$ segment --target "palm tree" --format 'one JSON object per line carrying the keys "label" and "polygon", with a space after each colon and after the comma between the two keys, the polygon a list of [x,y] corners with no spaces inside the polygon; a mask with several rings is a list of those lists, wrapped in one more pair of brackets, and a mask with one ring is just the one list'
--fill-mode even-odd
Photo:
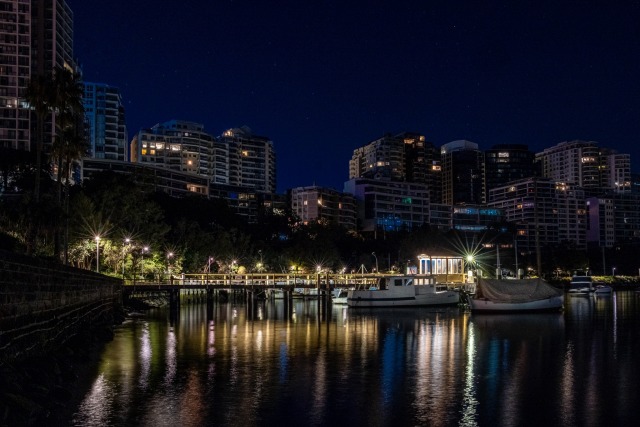
{"label": "palm tree", "polygon": [[65,180],[64,201],[65,229],[64,244],[64,264],[68,265],[69,231],[69,189],[73,167],[76,161],[82,158],[86,153],[86,141],[83,135],[77,131],[77,127],[73,127],[68,127],[61,135],[64,142],[62,148],[62,155],[64,159],[63,166],[63,174],[59,176],[61,180],[63,176]]}
{"label": "palm tree", "polygon": [[[63,163],[68,149],[66,148],[67,143],[66,139],[73,133],[66,132],[68,126],[75,127],[75,120],[82,116],[83,110],[83,88],[82,88],[79,75],[63,68],[56,68],[54,74],[52,82],[53,98],[53,110],[57,119],[56,130],[57,135],[54,141],[53,152],[54,150],[57,166],[57,202],[60,207],[62,204],[62,191]],[[54,237],[54,252],[57,257],[60,253],[60,234],[58,230]]]}
{"label": "palm tree", "polygon": [[52,98],[51,79],[47,76],[39,74],[33,76],[28,82],[25,93],[25,99],[35,113],[36,117],[37,132],[36,157],[36,175],[34,189],[34,196],[36,203],[40,200],[40,186],[41,164],[42,153],[44,141],[44,136],[43,131],[47,114],[51,111]]}

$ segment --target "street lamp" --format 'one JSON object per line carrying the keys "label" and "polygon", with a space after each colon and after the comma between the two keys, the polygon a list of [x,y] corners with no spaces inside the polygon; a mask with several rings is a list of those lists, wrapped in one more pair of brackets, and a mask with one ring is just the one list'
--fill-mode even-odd
{"label": "street lamp", "polygon": [[615,273],[616,267],[612,267],[612,276],[616,277],[615,276]]}
{"label": "street lamp", "polygon": [[377,256],[376,256],[375,252],[372,252],[372,256],[375,258],[376,268],[376,273],[379,273],[378,262]]}
{"label": "street lamp", "polygon": [[126,244],[127,246],[130,242],[130,238],[126,237],[128,238],[125,238],[123,246],[123,250],[122,269],[122,277],[124,281],[125,275],[125,262],[126,254],[125,249],[126,251]]}
{"label": "street lamp", "polygon": [[144,254],[149,251],[149,247],[148,246],[144,246],[141,251],[141,272],[142,280],[144,280]]}
{"label": "street lamp", "polygon": [[100,236],[95,236],[96,246],[96,272],[99,273],[99,252]]}
{"label": "street lamp", "polygon": [[171,257],[172,259],[174,255],[173,252],[168,252],[167,257],[167,270],[169,275],[169,279],[171,282]]}

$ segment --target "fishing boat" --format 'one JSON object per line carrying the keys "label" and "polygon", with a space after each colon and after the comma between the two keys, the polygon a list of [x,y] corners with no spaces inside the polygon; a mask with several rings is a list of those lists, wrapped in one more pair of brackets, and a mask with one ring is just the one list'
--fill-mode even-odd
{"label": "fishing boat", "polygon": [[558,311],[563,308],[564,300],[564,292],[550,285],[541,279],[531,279],[509,280],[478,278],[478,281],[475,294],[469,297],[468,301],[472,312],[480,313],[485,312],[525,312]]}
{"label": "fishing boat", "polygon": [[449,290],[446,285],[436,283],[435,277],[430,275],[399,275],[380,278],[377,286],[372,286],[367,289],[353,289],[348,291],[347,298],[348,307],[403,307],[458,304],[460,296],[459,292]]}

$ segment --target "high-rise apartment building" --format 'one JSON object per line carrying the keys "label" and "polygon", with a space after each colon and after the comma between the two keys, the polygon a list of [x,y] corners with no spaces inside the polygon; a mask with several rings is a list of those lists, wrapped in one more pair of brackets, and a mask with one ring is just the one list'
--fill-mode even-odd
{"label": "high-rise apartment building", "polygon": [[151,164],[173,170],[197,174],[209,178],[213,184],[229,184],[228,149],[226,145],[218,141],[212,136],[204,131],[204,126],[198,123],[176,120],[172,120],[161,124],[158,124],[149,129],[141,129],[131,142],[131,161]]}
{"label": "high-rise apartment building", "polygon": [[606,148],[602,148],[600,154],[601,188],[614,191],[616,193],[631,193],[631,162],[629,154],[622,154],[614,150]]}
{"label": "high-rise apartment building", "polygon": [[630,191],[631,182],[630,169],[630,158],[628,154],[619,154],[614,150],[598,147],[598,142],[575,140],[573,141],[563,142],[536,154],[536,161],[540,163],[542,175],[557,181],[581,186],[590,194],[597,194],[605,190],[613,190],[617,192],[625,192]]}
{"label": "high-rise apartment building", "polygon": [[103,84],[84,82],[84,101],[85,119],[89,126],[89,156],[94,158],[126,161],[130,160],[127,131],[125,120],[125,111],[119,89]]}
{"label": "high-rise apartment building", "polygon": [[429,185],[430,198],[438,202],[441,197],[441,189],[439,153],[432,143],[427,141],[424,136],[416,133],[404,132],[396,135],[388,134],[354,150],[352,157],[349,163],[349,179],[362,178],[377,179],[425,184]]}
{"label": "high-rise apartment building", "polygon": [[212,185],[226,185],[253,191],[272,194],[276,192],[276,167],[275,154],[272,141],[265,137],[253,135],[247,127],[226,130],[223,135],[216,138],[205,132],[203,125],[186,121],[172,120],[146,129],[140,130],[131,142],[131,160],[135,162],[148,163],[178,171],[193,173],[208,177]]}
{"label": "high-rise apartment building", "polygon": [[[33,75],[51,75],[56,67],[69,69],[75,71],[76,66],[73,60],[73,15],[66,1],[62,0],[0,0],[0,147],[11,148],[28,151],[35,151],[35,119],[24,99],[27,84]],[[44,148],[46,152],[50,150],[55,127],[55,115],[48,123],[45,129],[45,143]]]}
{"label": "high-rise apartment building", "polygon": [[31,2],[26,2],[15,0],[0,0],[0,143],[0,147],[11,148],[22,150],[31,150],[30,135],[31,125],[30,112],[22,99],[32,71],[31,66],[32,43],[33,27],[31,23]]}
{"label": "high-rise apartment building", "polygon": [[526,178],[531,177],[535,175],[534,166],[535,154],[529,150],[527,145],[517,144],[499,144],[486,151],[484,156],[485,164],[484,168],[485,174],[485,184],[487,192],[494,188],[505,185],[509,182]]}
{"label": "high-rise apartment building", "polygon": [[315,186],[299,187],[291,189],[291,204],[292,212],[304,223],[321,220],[326,220],[342,226],[349,230],[356,230],[357,223],[356,206],[355,198],[350,194],[341,193],[332,189]]}
{"label": "high-rise apartment building", "polygon": [[400,181],[406,181],[405,158],[405,149],[404,144],[401,138],[388,134],[380,138],[375,140],[362,147],[355,149],[349,164],[349,179],[358,178],[381,179]]}
{"label": "high-rise apartment building", "polygon": [[570,241],[575,242],[576,248],[581,249],[586,249],[585,233],[587,221],[585,203],[584,192],[578,187],[556,182],[547,178],[532,177],[512,182],[508,185],[490,190],[488,206],[498,208],[503,211],[505,220],[516,225],[516,238],[519,251],[534,253],[538,248],[542,248],[547,245]]}
{"label": "high-rise apartment building", "polygon": [[240,128],[233,128],[227,130],[217,139],[228,147],[229,184],[267,193],[276,193],[276,158],[273,143],[269,138],[253,134],[250,128],[245,126]]}
{"label": "high-rise apartment building", "polygon": [[442,190],[442,203],[450,205],[463,204],[474,204],[476,205],[485,203],[484,168],[484,153],[478,149],[478,144],[464,140],[458,140],[447,143],[441,146]]}

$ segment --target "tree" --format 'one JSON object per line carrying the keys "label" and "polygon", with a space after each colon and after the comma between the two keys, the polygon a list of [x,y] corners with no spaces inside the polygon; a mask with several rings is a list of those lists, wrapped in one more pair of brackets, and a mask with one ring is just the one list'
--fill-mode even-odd
{"label": "tree", "polygon": [[40,180],[42,160],[42,154],[44,142],[44,125],[47,115],[52,109],[53,98],[52,83],[50,77],[38,74],[32,77],[27,84],[25,95],[25,99],[36,115],[36,142],[36,163],[35,168],[36,172],[36,176],[34,188],[34,198],[37,204],[40,197]]}
{"label": "tree", "polygon": [[[56,159],[57,169],[57,202],[60,207],[62,204],[62,190],[63,162],[67,153],[72,151],[67,147],[69,143],[68,139],[74,132],[67,132],[67,126],[75,126],[75,122],[83,113],[83,90],[79,75],[63,68],[55,68],[54,75],[52,81],[52,106],[57,120],[56,133],[53,150]],[[55,234],[54,241],[54,255],[59,257],[60,249],[60,234],[59,231]]]}

